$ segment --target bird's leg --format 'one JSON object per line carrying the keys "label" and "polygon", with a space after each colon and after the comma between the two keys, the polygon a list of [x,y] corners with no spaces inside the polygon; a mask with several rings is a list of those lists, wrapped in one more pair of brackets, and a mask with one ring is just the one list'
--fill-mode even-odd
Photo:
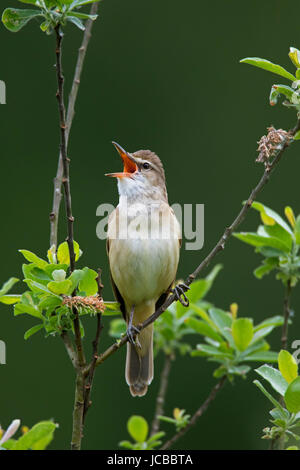
{"label": "bird's leg", "polygon": [[189,290],[190,288],[189,286],[184,283],[179,283],[179,284],[174,287],[176,288],[171,289],[171,292],[173,292],[177,298],[184,307],[188,307],[189,305],[189,300],[185,294],[185,292]]}
{"label": "bird's leg", "polygon": [[133,325],[133,320],[134,308],[134,304],[131,309],[128,325],[126,334],[130,343],[137,346],[141,349],[141,345],[136,335],[141,332],[140,331],[137,327]]}

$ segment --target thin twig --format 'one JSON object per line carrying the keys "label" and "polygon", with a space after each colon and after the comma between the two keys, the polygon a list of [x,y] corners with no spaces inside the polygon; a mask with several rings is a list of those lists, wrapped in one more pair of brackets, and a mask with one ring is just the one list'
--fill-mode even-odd
{"label": "thin twig", "polygon": [[[223,250],[228,239],[241,223],[244,219],[251,206],[258,194],[268,182],[271,174],[276,166],[280,161],[286,149],[290,146],[291,138],[286,138],[283,142],[280,150],[278,150],[273,159],[272,163],[267,165],[263,174],[255,188],[252,191],[246,202],[232,223],[225,230],[221,238],[206,257],[198,266],[193,273],[191,273],[185,281],[185,284],[190,285],[204,268],[208,266],[212,260],[219,252]],[[137,325],[139,331],[141,331],[155,321],[174,301],[178,300],[175,294],[171,294],[166,300],[156,311],[141,324]],[[109,357],[126,344],[129,336],[125,335],[118,342],[111,345],[107,350],[100,354],[96,364],[96,366],[100,365]],[[294,128],[289,132],[289,136],[293,136],[300,128],[300,119]],[[85,374],[88,374],[90,368],[86,368]]]}
{"label": "thin twig", "polygon": [[164,366],[162,371],[161,376],[160,386],[156,401],[156,406],[155,413],[151,428],[151,437],[158,432],[160,428],[160,421],[159,416],[164,415],[164,407],[167,389],[169,377],[170,372],[173,358],[171,354],[166,354],[165,359]]}
{"label": "thin twig", "polygon": [[[92,27],[94,22],[90,19],[86,21],[84,34],[82,42],[78,52],[78,56],[71,90],[69,97],[66,121],[66,128],[65,132],[66,140],[66,149],[68,144],[71,129],[75,112],[75,106],[79,89],[81,75],[88,46],[91,36]],[[63,175],[63,166],[62,155],[60,151],[56,176],[54,179],[54,189],[52,210],[50,214],[50,246],[54,246],[57,247],[58,231],[58,225],[59,213],[62,195],[61,190]],[[91,16],[97,14],[99,2],[92,4],[90,12]]]}
{"label": "thin twig", "polygon": [[[97,317],[97,322],[96,335],[94,340],[92,343],[93,351],[91,365],[88,377],[86,381],[85,388],[85,395],[83,417],[83,425],[85,420],[87,412],[92,403],[90,400],[91,391],[95,372],[96,364],[98,357],[98,346],[101,332],[103,328],[102,321],[102,314],[98,312]],[[98,291],[98,296],[102,299],[102,291],[104,287],[101,281],[101,271],[99,268],[97,277]]]}
{"label": "thin twig", "polygon": [[56,68],[58,88],[56,95],[58,102],[60,121],[60,132],[61,136],[60,143],[60,152],[62,156],[63,170],[63,177],[62,181],[64,189],[65,202],[68,231],[67,241],[70,255],[70,269],[72,273],[75,268],[74,238],[73,229],[74,218],[72,214],[71,193],[70,189],[69,166],[70,161],[67,155],[66,128],[66,116],[64,100],[64,78],[62,70],[62,51],[61,49],[63,37],[63,33],[60,24],[55,27],[56,37]]}
{"label": "thin twig", "polygon": [[165,450],[171,448],[175,442],[189,431],[191,427],[195,425],[197,421],[203,414],[206,410],[210,404],[215,398],[217,394],[221,389],[226,381],[226,376],[223,376],[220,380],[212,389],[208,397],[201,406],[195,413],[190,420],[186,427],[182,429],[178,432],[169,440],[162,446],[161,450]]}
{"label": "thin twig", "polygon": [[285,296],[284,301],[284,321],[282,329],[281,345],[282,344],[281,348],[283,349],[287,349],[288,335],[288,324],[291,312],[290,304],[291,294],[292,289],[290,280],[288,280],[286,288]]}

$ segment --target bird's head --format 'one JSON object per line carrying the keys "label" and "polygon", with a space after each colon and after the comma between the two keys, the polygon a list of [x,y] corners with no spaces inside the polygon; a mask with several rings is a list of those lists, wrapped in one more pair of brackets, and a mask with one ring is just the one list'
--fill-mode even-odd
{"label": "bird's head", "polygon": [[167,196],[164,169],[160,159],[155,153],[149,150],[140,150],[133,153],[130,153],[124,150],[120,145],[115,142],[112,142],[121,157],[123,161],[123,172],[106,174],[106,176],[116,177],[118,180],[118,186],[120,195],[124,195],[130,198],[147,197],[154,199],[160,199],[167,200]]}

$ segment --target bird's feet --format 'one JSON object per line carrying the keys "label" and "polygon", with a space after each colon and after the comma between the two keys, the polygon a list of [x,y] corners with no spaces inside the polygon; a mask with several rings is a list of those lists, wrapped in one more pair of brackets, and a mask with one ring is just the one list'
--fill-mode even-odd
{"label": "bird's feet", "polygon": [[177,298],[177,299],[184,307],[188,307],[189,305],[189,300],[185,294],[190,288],[189,286],[183,283],[181,283],[177,285],[176,284],[175,288],[171,289],[171,292],[173,292]]}
{"label": "bird's feet", "polygon": [[127,329],[126,334],[128,338],[128,340],[132,345],[136,346],[141,349],[141,345],[139,341],[137,336],[140,332],[139,328],[138,328],[134,325],[133,324],[133,320],[134,306],[133,306],[131,311]]}

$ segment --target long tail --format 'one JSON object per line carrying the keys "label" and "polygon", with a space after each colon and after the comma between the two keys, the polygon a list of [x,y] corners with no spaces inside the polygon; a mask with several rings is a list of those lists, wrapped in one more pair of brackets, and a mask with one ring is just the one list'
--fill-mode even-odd
{"label": "long tail", "polygon": [[153,366],[153,323],[139,333],[138,337],[141,347],[135,346],[127,342],[126,372],[125,374],[127,383],[129,385],[132,396],[144,396],[147,392],[148,388],[153,378],[154,367]]}

